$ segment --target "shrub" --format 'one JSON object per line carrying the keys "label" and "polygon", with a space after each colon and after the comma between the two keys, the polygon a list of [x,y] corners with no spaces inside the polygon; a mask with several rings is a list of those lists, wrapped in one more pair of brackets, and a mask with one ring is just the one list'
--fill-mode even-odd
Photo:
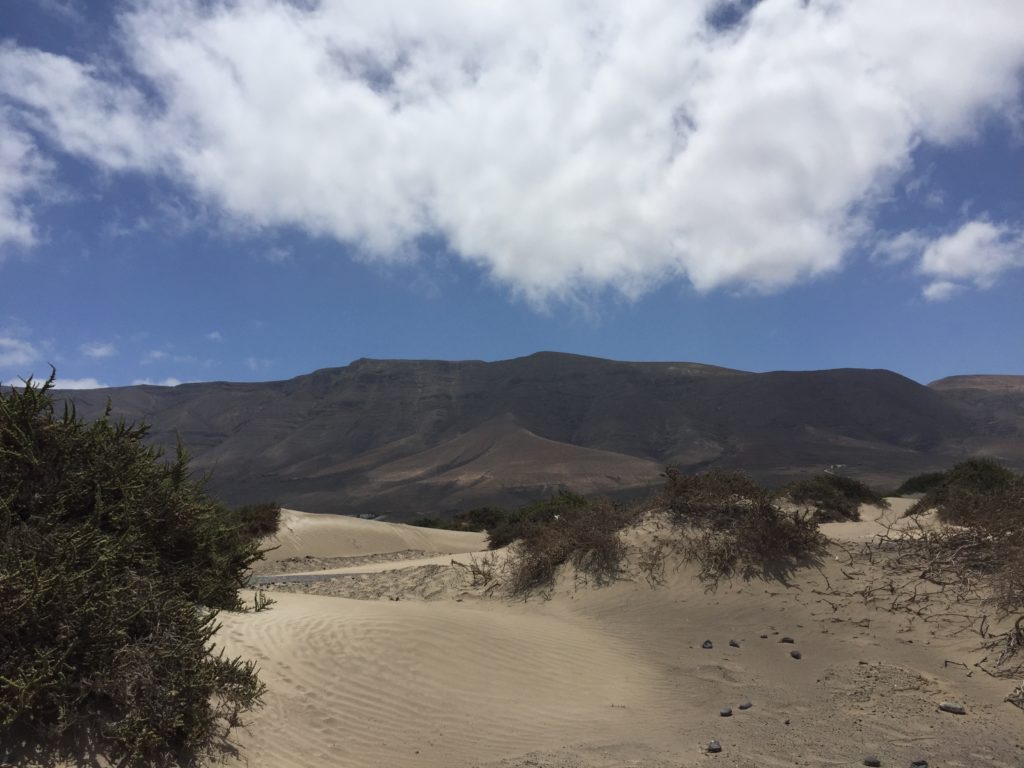
{"label": "shrub", "polygon": [[276,502],[265,502],[261,503],[244,505],[231,510],[233,516],[237,521],[242,536],[249,539],[262,539],[276,534],[280,526],[281,514],[281,507]]}
{"label": "shrub", "polygon": [[510,592],[519,595],[550,586],[562,565],[569,563],[582,575],[592,578],[598,584],[604,584],[614,579],[619,574],[627,550],[618,533],[637,519],[636,511],[604,501],[577,503],[575,496],[556,516],[529,519],[523,523],[520,532],[510,550],[507,562]]}
{"label": "shrub", "polygon": [[746,515],[753,501],[761,498],[767,492],[743,473],[714,470],[703,474],[685,475],[670,467],[664,474],[666,482],[661,494],[661,502],[675,522],[696,525],[710,525],[713,529],[731,526],[735,520]]}
{"label": "shrub", "polygon": [[814,560],[822,554],[826,543],[813,516],[783,509],[777,504],[775,495],[742,474],[718,472],[686,476],[669,470],[663,496],[670,519],[684,534],[682,550],[685,557],[699,563],[701,577],[712,581],[737,575],[749,578],[757,574],[780,577],[797,565]]}
{"label": "shrub", "polygon": [[537,524],[550,523],[563,514],[572,510],[588,507],[588,502],[583,496],[563,490],[550,498],[529,504],[498,519],[493,527],[487,528],[489,549],[496,549],[507,545],[528,535]]}
{"label": "shrub", "polygon": [[904,496],[914,494],[925,493],[941,485],[946,476],[946,472],[931,472],[916,475],[909,478],[900,485],[892,494],[896,496]]}
{"label": "shrub", "polygon": [[862,503],[884,508],[889,506],[883,497],[861,481],[845,476],[824,473],[797,481],[787,486],[784,493],[793,503],[813,507],[818,522],[855,521],[860,519],[859,507]]}
{"label": "shrub", "polygon": [[66,407],[58,417],[49,394],[54,377],[45,382],[0,394],[0,685],[0,761],[79,764],[83,762],[138,766],[197,765],[207,758],[233,751],[227,736],[243,714],[258,706],[264,690],[252,662],[227,658],[213,649],[217,609],[240,609],[239,587],[243,586],[249,566],[260,557],[259,545],[233,513],[206,497],[201,485],[189,480],[187,456],[180,447],[175,461],[165,463],[160,453],[142,444],[148,428],[115,423],[107,416],[87,425]]}
{"label": "shrub", "polygon": [[983,458],[973,458],[956,465],[944,473],[943,481],[932,488],[908,510],[907,515],[918,514],[935,507],[939,519],[945,522],[956,523],[965,521],[973,514],[972,509],[987,496],[1000,497],[1017,479],[1017,475],[991,459]]}
{"label": "shrub", "polygon": [[508,513],[499,507],[485,507],[487,506],[456,513],[451,519],[444,519],[437,517],[425,517],[419,518],[409,523],[414,526],[428,528],[460,531],[479,532],[495,528],[508,517]]}

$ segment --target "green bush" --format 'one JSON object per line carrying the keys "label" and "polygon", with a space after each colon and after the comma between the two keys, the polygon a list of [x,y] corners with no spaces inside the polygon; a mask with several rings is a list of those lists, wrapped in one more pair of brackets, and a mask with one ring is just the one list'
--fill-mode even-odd
{"label": "green bush", "polygon": [[444,519],[437,517],[422,517],[408,523],[413,526],[437,529],[474,532],[482,532],[496,527],[504,521],[508,515],[506,511],[497,507],[489,507],[485,506],[457,513],[449,519]]}
{"label": "green bush", "polygon": [[280,525],[281,515],[281,508],[276,502],[264,502],[255,504],[243,505],[232,510],[232,514],[236,519],[243,536],[250,539],[261,539],[276,534]]}
{"label": "green bush", "polygon": [[[194,765],[232,750],[228,734],[244,714],[258,705],[264,690],[252,662],[227,658],[213,649],[217,609],[240,609],[239,588],[244,585],[249,566],[261,556],[258,541],[235,514],[208,498],[200,484],[190,480],[184,450],[170,463],[142,442],[148,428],[113,422],[108,415],[91,424],[80,421],[67,407],[57,416],[49,394],[53,376],[41,387],[30,382],[0,396],[0,762],[53,764],[58,762],[142,766]],[[258,526],[269,526],[269,515]]]}
{"label": "green bush", "polygon": [[909,478],[894,491],[892,495],[899,496],[905,496],[914,494],[925,493],[941,485],[946,477],[946,472],[930,472],[916,475]]}
{"label": "green bush", "polygon": [[487,528],[489,549],[496,549],[509,545],[514,541],[528,536],[536,525],[549,523],[568,511],[585,508],[589,503],[583,496],[563,490],[550,498],[526,505],[500,518],[496,518],[496,524]]}
{"label": "green bush", "polygon": [[793,503],[812,507],[819,522],[855,521],[860,519],[859,507],[863,504],[884,508],[889,506],[884,498],[864,483],[849,477],[824,473],[797,481],[786,487],[784,493]]}
{"label": "green bush", "polygon": [[1018,479],[1014,473],[993,460],[986,458],[972,458],[958,464],[944,473],[942,481],[933,487],[907,511],[908,515],[923,513],[934,507],[940,520],[953,523],[962,522],[972,514],[971,510],[987,496],[998,497],[1009,489]]}

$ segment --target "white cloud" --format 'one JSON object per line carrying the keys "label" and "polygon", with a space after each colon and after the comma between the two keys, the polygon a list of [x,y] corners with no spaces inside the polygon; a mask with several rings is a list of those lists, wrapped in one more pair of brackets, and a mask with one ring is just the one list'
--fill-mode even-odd
{"label": "white cloud", "polygon": [[170,356],[168,352],[161,350],[149,350],[143,358],[142,363],[146,364],[157,361],[166,359]]}
{"label": "white cloud", "polygon": [[220,331],[215,331],[208,332],[205,336],[205,338],[210,341],[216,341],[218,342],[223,341],[223,337]]}
{"label": "white cloud", "polygon": [[80,349],[81,353],[88,357],[95,359],[101,359],[111,357],[117,355],[117,349],[112,343],[106,342],[90,342],[92,343],[81,344]]}
{"label": "white cloud", "polygon": [[263,259],[271,263],[280,264],[288,262],[292,260],[292,253],[290,249],[282,247],[271,247],[263,253]]}
{"label": "white cloud", "polygon": [[28,366],[39,359],[39,354],[35,347],[27,341],[9,336],[0,336],[0,368],[12,368]]}
{"label": "white cloud", "polygon": [[886,0],[763,0],[739,26],[717,33],[705,21],[715,2],[653,0],[559,3],[537,0],[497,3],[344,0],[307,6],[267,0],[141,0],[119,19],[130,68],[158,98],[149,101],[119,73],[10,44],[0,50],[0,88],[63,149],[107,169],[164,173],[242,222],[255,227],[288,226],[358,245],[362,258],[394,261],[415,258],[418,237],[443,235],[458,254],[535,301],[609,287],[634,297],[663,279],[683,276],[702,291],[729,285],[770,291],[840,267],[846,254],[862,241],[873,207],[911,167],[911,151],[923,141],[947,144],[971,139],[984,114],[1017,109],[1024,52],[1019,0],[908,0],[896,8]]}
{"label": "white cloud", "polygon": [[74,379],[58,377],[54,385],[56,389],[70,390],[93,389],[104,388],[106,385],[91,377],[87,378]]}
{"label": "white cloud", "polygon": [[889,264],[895,264],[919,257],[930,242],[929,238],[921,232],[910,230],[878,243],[875,247],[872,256]]}
{"label": "white cloud", "polygon": [[271,360],[265,358],[249,357],[244,360],[248,368],[254,372],[263,369],[267,368],[272,364]]}
{"label": "white cloud", "polygon": [[1024,267],[1024,230],[1005,224],[999,224],[984,220],[973,220],[964,224],[954,233],[937,238],[924,248],[919,267],[920,272],[933,280],[924,290],[926,299],[946,299],[957,289],[969,286],[981,289],[990,288],[1003,273],[1014,268]]}
{"label": "white cloud", "polygon": [[[25,247],[34,245],[38,238],[36,225],[26,197],[37,191],[49,176],[53,164],[41,156],[32,139],[27,133],[14,127],[7,111],[0,109],[0,247],[11,244]],[[0,260],[4,253],[0,249]]]}
{"label": "white cloud", "polygon": [[947,300],[960,290],[961,286],[955,283],[947,281],[935,281],[925,286],[922,290],[922,294],[924,298],[930,301],[943,301]]}
{"label": "white cloud", "polygon": [[146,385],[172,387],[180,385],[182,381],[173,377],[168,377],[157,381],[146,378],[133,380],[132,385]]}

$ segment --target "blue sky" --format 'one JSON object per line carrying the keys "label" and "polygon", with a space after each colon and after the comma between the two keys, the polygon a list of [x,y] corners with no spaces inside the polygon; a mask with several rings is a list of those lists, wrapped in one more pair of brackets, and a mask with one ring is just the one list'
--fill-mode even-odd
{"label": "blue sky", "polygon": [[495,360],[548,349],[629,360],[690,360],[751,370],[886,367],[923,382],[955,373],[1024,373],[1024,42],[1019,2],[934,0],[907,3],[771,0],[755,4],[710,2],[447,3],[426,14],[421,3],[141,0],[131,3],[11,0],[0,27],[0,381],[45,374],[53,363],[64,386],[285,378],[363,357]]}

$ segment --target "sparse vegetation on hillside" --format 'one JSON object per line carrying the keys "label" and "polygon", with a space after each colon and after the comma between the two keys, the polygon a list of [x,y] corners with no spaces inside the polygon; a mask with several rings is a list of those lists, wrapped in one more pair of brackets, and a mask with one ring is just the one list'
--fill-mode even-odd
{"label": "sparse vegetation on hillside", "polygon": [[845,476],[823,473],[794,482],[784,489],[784,496],[795,504],[812,508],[819,522],[854,521],[861,519],[859,509],[862,504],[867,504],[882,508],[888,508],[888,503],[883,497],[861,481]]}
{"label": "sparse vegetation on hillside", "polygon": [[239,592],[251,564],[260,557],[259,536],[277,520],[271,505],[261,506],[258,513],[228,510],[206,496],[201,484],[191,481],[184,450],[171,463],[143,443],[147,428],[102,419],[86,424],[71,411],[56,414],[50,396],[51,380],[0,394],[0,760],[22,764],[108,764],[122,766],[191,766],[233,750],[227,736],[243,715],[258,705],[264,690],[253,663],[215,652],[216,610],[242,608]]}

